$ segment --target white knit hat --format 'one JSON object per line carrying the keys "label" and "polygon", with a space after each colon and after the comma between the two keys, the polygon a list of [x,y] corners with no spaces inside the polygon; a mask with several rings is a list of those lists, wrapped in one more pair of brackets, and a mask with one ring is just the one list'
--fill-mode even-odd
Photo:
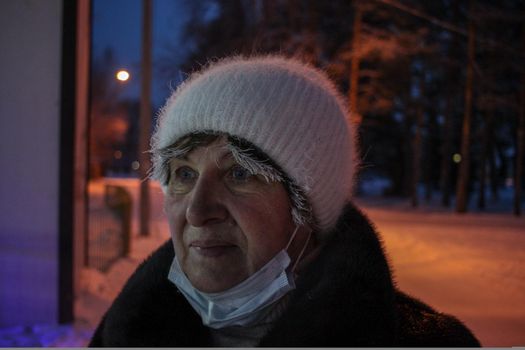
{"label": "white knit hat", "polygon": [[353,128],[349,124],[349,114],[341,96],[333,84],[322,71],[298,61],[278,56],[265,56],[248,58],[238,57],[222,60],[194,74],[175,91],[160,112],[156,130],[152,138],[153,168],[161,166],[159,157],[154,156],[161,150],[170,146],[187,134],[205,131],[221,132],[247,140],[262,150],[296,182],[305,193],[313,210],[313,214],[321,232],[326,232],[334,226],[351,194],[356,163],[356,148]]}

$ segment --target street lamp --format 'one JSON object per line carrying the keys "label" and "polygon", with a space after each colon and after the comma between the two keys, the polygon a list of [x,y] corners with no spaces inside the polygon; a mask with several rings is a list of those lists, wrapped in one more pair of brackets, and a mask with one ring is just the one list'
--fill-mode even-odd
{"label": "street lamp", "polygon": [[130,77],[130,75],[128,71],[124,70],[119,70],[116,74],[116,79],[123,82],[127,81]]}

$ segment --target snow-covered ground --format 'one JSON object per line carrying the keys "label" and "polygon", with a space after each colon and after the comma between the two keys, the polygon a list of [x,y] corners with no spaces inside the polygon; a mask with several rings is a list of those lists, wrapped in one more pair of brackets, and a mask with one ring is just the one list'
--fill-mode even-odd
{"label": "snow-covered ground", "polygon": [[[441,311],[453,314],[465,322],[481,341],[484,346],[525,346],[525,217],[517,218],[507,213],[474,213],[462,215],[454,214],[435,205],[423,205],[417,210],[410,209],[406,200],[386,200],[376,197],[358,199],[357,203],[372,220],[380,232],[399,287],[405,291],[421,299]],[[74,325],[66,326],[41,325],[30,327],[16,327],[0,330],[0,346],[86,346],[94,328],[136,266],[170,236],[161,210],[162,196],[157,184],[152,184],[152,221],[150,237],[141,237],[136,234],[137,223],[135,218],[132,224],[133,237],[130,256],[120,259],[104,273],[94,269],[82,270],[82,288],[76,299],[75,308],[77,319]],[[131,179],[112,179],[91,184],[90,191],[95,206],[100,205],[104,182],[127,187],[137,204],[138,181]]]}
{"label": "snow-covered ground", "polygon": [[128,278],[138,265],[152,252],[169,238],[169,229],[162,210],[162,193],[157,182],[152,182],[150,187],[151,203],[151,220],[149,236],[138,236],[138,219],[139,213],[137,204],[139,199],[138,180],[134,179],[107,179],[90,183],[90,207],[101,207],[104,190],[104,186],[108,184],[121,186],[127,189],[131,196],[133,205],[132,221],[131,225],[132,237],[130,255],[119,260],[103,273],[94,268],[85,268],[81,273],[81,284],[80,293],[76,300],[75,313],[80,322],[94,328],[98,323],[102,315],[113,301]]}
{"label": "snow-covered ground", "polygon": [[525,217],[518,218],[508,213],[479,213],[457,214],[432,206],[424,206],[415,210],[409,207],[408,201],[394,201],[367,199],[358,199],[358,203],[380,231],[399,288],[423,300],[440,311],[453,314],[466,323],[485,346],[495,347],[504,346],[525,346]]}

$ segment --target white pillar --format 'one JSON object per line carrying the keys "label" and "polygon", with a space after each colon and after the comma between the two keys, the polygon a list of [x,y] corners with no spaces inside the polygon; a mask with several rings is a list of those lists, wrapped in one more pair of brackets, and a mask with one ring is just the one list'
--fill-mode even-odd
{"label": "white pillar", "polygon": [[61,86],[62,0],[0,1],[0,76],[2,80],[0,87],[0,327],[56,322],[58,315],[58,256],[59,162]]}

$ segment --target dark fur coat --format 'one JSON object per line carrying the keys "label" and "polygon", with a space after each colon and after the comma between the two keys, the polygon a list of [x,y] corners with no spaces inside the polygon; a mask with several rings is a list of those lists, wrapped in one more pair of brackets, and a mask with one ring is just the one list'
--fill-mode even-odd
{"label": "dark fur coat", "polygon": [[[479,342],[461,322],[452,316],[440,313],[421,302],[397,290],[392,280],[391,273],[380,242],[373,227],[362,213],[349,203],[345,209],[329,241],[325,243],[321,255],[302,272],[287,309],[272,329],[261,341],[260,346],[332,347],[375,346],[418,347],[479,346]],[[90,346],[165,347],[202,347],[212,345],[209,329],[202,325],[200,318],[183,296],[167,278],[174,253],[171,241],[163,245],[136,270],[102,320],[93,337]]]}

